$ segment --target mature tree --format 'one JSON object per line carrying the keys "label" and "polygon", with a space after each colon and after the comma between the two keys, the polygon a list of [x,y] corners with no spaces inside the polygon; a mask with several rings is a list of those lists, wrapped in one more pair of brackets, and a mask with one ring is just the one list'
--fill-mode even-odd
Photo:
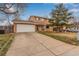
{"label": "mature tree", "polygon": [[62,3],[55,6],[57,7],[53,10],[52,10],[51,14],[52,18],[50,21],[51,25],[54,26],[55,26],[55,30],[57,31],[61,31],[61,28],[63,31],[63,27],[66,26],[67,28],[69,19],[73,18],[72,15],[73,14],[69,12],[67,8],[65,8],[64,3],[63,5]]}
{"label": "mature tree", "polygon": [[[14,20],[17,16],[18,18],[21,14],[25,9],[25,8],[27,5],[23,3],[1,3],[0,6],[0,14],[3,13],[1,14],[6,15],[6,20],[8,21],[9,25],[11,25],[10,23],[10,19],[12,18],[13,15]],[[0,21],[3,21],[1,18]]]}

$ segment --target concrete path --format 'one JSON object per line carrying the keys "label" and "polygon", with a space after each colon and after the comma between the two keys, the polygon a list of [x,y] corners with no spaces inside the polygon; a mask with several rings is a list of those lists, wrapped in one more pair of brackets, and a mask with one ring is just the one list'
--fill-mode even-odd
{"label": "concrete path", "polygon": [[15,35],[15,38],[11,46],[6,55],[7,56],[53,56],[68,55],[79,55],[79,47],[67,44],[58,40],[54,39],[44,35],[37,33],[19,33]]}

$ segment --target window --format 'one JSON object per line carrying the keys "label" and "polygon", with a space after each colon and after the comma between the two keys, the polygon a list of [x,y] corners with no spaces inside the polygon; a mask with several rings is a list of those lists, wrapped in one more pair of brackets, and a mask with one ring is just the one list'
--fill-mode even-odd
{"label": "window", "polygon": [[36,18],[36,20],[39,20],[39,18]]}
{"label": "window", "polygon": [[46,28],[49,28],[49,26],[46,26]]}
{"label": "window", "polygon": [[44,21],[44,19],[41,19],[41,21]]}

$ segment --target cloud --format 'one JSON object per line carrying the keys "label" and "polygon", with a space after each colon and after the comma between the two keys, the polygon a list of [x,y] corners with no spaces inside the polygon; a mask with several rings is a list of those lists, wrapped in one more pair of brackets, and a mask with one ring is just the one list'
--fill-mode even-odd
{"label": "cloud", "polygon": [[10,12],[14,12],[17,11],[13,8],[10,8],[9,11]]}
{"label": "cloud", "polygon": [[11,8],[7,9],[5,9],[5,12],[9,13],[13,13],[17,11],[16,9],[18,8],[15,8],[13,5]]}
{"label": "cloud", "polygon": [[79,9],[73,8],[74,9],[70,9],[69,12],[78,13],[79,11]]}
{"label": "cloud", "polygon": [[9,26],[7,25],[13,24],[10,20],[10,24],[9,23],[6,19],[5,21],[1,22],[0,21],[0,26]]}
{"label": "cloud", "polygon": [[73,6],[74,8],[78,8],[79,6],[79,4],[78,3],[74,3]]}
{"label": "cloud", "polygon": [[75,9],[70,9],[69,12],[74,13],[72,15],[76,18],[73,20],[78,22],[79,20],[79,9],[73,8]]}
{"label": "cloud", "polygon": [[6,21],[0,22],[0,25],[4,26],[8,24],[9,23],[5,20]]}
{"label": "cloud", "polygon": [[77,8],[75,9],[79,8],[79,4],[77,3],[67,3],[66,2],[65,7],[70,9]]}
{"label": "cloud", "polygon": [[75,9],[70,9],[69,12],[72,12],[74,17],[75,17],[75,20],[73,20],[78,22],[79,20],[79,9],[73,8]]}

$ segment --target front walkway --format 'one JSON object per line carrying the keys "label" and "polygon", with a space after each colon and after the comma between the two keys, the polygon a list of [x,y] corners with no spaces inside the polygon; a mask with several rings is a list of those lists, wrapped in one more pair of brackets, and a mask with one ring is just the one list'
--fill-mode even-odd
{"label": "front walkway", "polygon": [[51,56],[66,55],[79,55],[79,47],[67,44],[63,42],[57,40],[44,35],[37,33],[19,33],[15,35],[15,38],[11,46],[6,55],[9,56]]}

